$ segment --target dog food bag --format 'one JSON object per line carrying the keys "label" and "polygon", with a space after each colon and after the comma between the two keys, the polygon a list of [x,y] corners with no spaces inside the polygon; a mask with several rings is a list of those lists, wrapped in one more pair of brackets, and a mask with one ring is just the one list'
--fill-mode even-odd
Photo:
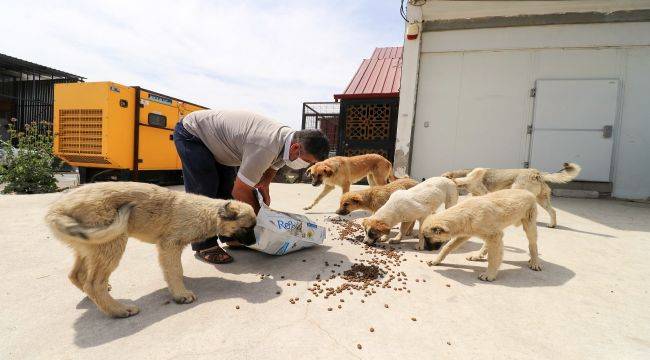
{"label": "dog food bag", "polygon": [[260,205],[260,210],[257,216],[257,223],[254,230],[256,239],[256,243],[248,247],[272,255],[281,255],[323,243],[326,237],[326,228],[318,225],[303,215],[289,213],[272,210],[264,203],[261,194],[256,191],[257,198]]}

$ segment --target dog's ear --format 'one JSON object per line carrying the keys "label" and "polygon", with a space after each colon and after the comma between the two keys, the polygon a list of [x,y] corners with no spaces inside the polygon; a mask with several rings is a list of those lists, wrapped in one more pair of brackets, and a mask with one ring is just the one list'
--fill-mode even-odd
{"label": "dog's ear", "polygon": [[230,221],[236,220],[238,215],[237,211],[234,208],[231,201],[227,201],[219,210],[218,213],[219,217],[223,220]]}
{"label": "dog's ear", "polygon": [[432,232],[437,235],[443,234],[444,233],[448,233],[449,231],[449,229],[445,226],[435,226],[432,228]]}
{"label": "dog's ear", "polygon": [[359,194],[355,194],[350,196],[350,201],[357,204],[361,202],[361,196]]}
{"label": "dog's ear", "polygon": [[307,169],[305,173],[307,176],[311,176],[312,167],[313,169],[315,165],[310,166],[308,169]]}
{"label": "dog's ear", "polygon": [[377,221],[375,224],[375,229],[381,233],[391,232],[390,231],[391,227],[387,225],[384,221]]}
{"label": "dog's ear", "polygon": [[334,173],[334,171],[331,166],[327,165],[323,165],[323,173],[328,177],[333,175]]}

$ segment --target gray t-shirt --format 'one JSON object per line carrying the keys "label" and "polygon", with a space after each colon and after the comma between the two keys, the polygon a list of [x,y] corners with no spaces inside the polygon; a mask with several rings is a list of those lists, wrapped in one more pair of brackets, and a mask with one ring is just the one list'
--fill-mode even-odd
{"label": "gray t-shirt", "polygon": [[183,118],[183,126],[187,131],[201,140],[212,153],[218,163],[228,166],[239,166],[238,178],[250,186],[255,186],[260,180],[264,172],[271,167],[277,170],[284,165],[285,161],[283,151],[287,142],[292,138],[294,130],[267,117],[249,111],[239,110],[200,110],[191,113]]}

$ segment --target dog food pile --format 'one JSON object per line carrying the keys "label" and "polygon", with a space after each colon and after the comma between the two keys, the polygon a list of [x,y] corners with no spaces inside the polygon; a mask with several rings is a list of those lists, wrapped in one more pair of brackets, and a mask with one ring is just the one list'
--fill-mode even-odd
{"label": "dog food pile", "polygon": [[[308,288],[308,295],[306,301],[312,303],[318,298],[329,299],[333,297],[338,300],[335,307],[332,303],[324,304],[329,312],[344,308],[346,301],[352,301],[348,295],[363,295],[360,302],[365,304],[367,298],[378,292],[392,289],[397,292],[412,293],[408,286],[408,274],[400,269],[403,262],[407,260],[399,246],[395,247],[386,244],[378,243],[371,245],[363,243],[364,235],[363,227],[359,224],[352,221],[335,217],[326,219],[336,226],[331,232],[338,235],[335,240],[350,242],[360,247],[360,257],[355,259],[348,270],[342,269],[344,261],[336,262],[329,260],[324,261],[324,270],[315,275],[315,279]],[[295,304],[299,303],[299,297],[292,297],[288,302]],[[425,283],[425,279],[414,279],[416,283]],[[384,304],[385,309],[390,309],[389,304]],[[417,321],[416,317],[411,317],[410,321]],[[370,333],[375,331],[374,327],[370,327]],[[357,347],[361,349],[361,343]],[[286,285],[291,286],[291,282]]]}
{"label": "dog food pile", "polygon": [[359,224],[352,221],[340,218],[334,217],[330,217],[325,219],[339,227],[337,227],[338,233],[338,240],[342,241],[346,240],[354,242],[362,242],[364,238],[364,232],[363,227]]}

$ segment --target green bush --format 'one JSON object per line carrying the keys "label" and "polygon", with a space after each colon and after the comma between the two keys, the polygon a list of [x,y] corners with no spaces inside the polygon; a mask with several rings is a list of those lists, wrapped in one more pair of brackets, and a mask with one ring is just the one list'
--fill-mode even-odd
{"label": "green bush", "polygon": [[[34,122],[25,126],[25,132],[18,132],[12,123],[9,127],[10,140],[1,143],[1,147],[4,153],[4,157],[0,169],[0,184],[4,185],[3,193],[14,193],[25,194],[44,193],[58,191],[54,173],[55,158],[52,151],[53,137],[49,124]],[[12,148],[12,143],[17,144],[17,148]]]}

